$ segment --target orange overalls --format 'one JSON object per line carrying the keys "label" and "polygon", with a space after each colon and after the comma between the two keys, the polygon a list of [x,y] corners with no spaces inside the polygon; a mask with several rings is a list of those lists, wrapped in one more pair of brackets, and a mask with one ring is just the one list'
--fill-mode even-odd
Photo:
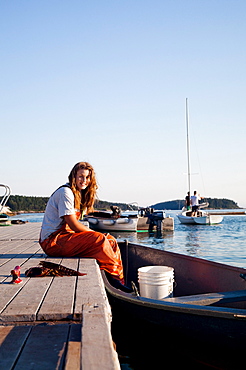
{"label": "orange overalls", "polygon": [[53,233],[46,239],[42,243],[40,240],[40,244],[45,253],[49,256],[56,257],[82,257],[95,258],[99,264],[100,268],[106,271],[123,284],[124,284],[124,280],[123,269],[120,251],[116,239],[112,236],[108,234],[107,235],[91,230],[80,232],[75,232],[69,228],[67,224],[65,224],[57,231]]}

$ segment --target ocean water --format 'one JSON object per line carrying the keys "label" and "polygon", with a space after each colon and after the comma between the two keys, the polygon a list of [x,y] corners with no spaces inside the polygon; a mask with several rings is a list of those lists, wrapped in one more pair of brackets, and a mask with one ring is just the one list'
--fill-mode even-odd
{"label": "ocean water", "polygon": [[22,214],[18,214],[9,218],[12,220],[22,220],[28,222],[42,222],[44,214],[45,213],[24,213]]}
{"label": "ocean water", "polygon": [[174,231],[170,232],[163,232],[160,234],[154,233],[150,235],[147,233],[124,233],[113,235],[120,239],[128,239],[129,241],[139,243],[151,247],[163,250],[179,253],[223,263],[239,267],[246,268],[246,215],[225,215],[221,224],[215,225],[186,225],[179,222],[177,215],[180,211],[166,211],[167,216],[169,215],[174,218]]}
{"label": "ocean water", "polygon": [[[158,234],[155,232],[151,234],[147,233],[139,232],[128,233],[124,232],[118,233],[112,233],[118,240],[122,240],[126,239],[132,242],[155,248],[189,255],[235,266],[246,268],[246,215],[225,215],[221,224],[215,225],[189,225],[181,224],[177,217],[178,211],[166,211],[166,215],[174,218],[174,231]],[[42,222],[43,217],[43,213],[31,213],[29,214],[23,214],[12,217],[14,219],[19,219],[30,222]]]}

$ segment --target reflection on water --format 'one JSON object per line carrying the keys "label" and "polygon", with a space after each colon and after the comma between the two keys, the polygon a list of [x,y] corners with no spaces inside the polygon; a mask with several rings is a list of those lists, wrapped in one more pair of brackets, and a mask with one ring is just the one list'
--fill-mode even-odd
{"label": "reflection on water", "polygon": [[[225,215],[221,224],[215,225],[189,225],[181,224],[176,216],[179,211],[167,211],[167,216],[174,217],[174,231],[158,233],[134,232],[110,232],[119,240],[123,240],[127,239],[129,242],[136,243],[155,248],[189,255],[232,265],[246,268],[245,240],[246,232],[246,215]],[[31,222],[42,222],[43,217],[43,213],[31,213],[29,214],[23,214],[12,217],[12,219],[20,219]]]}
{"label": "reflection on water", "polygon": [[112,233],[117,239],[122,240],[128,239],[128,241],[159,249],[180,253],[237,266],[246,268],[245,242],[246,230],[246,215],[225,215],[221,224],[215,225],[186,225],[180,223],[176,216],[177,212],[166,213],[174,218],[174,231],[164,232],[160,234],[154,233]]}
{"label": "reflection on water", "polygon": [[193,255],[195,256],[198,254],[201,247],[201,246],[199,243],[200,239],[199,238],[199,233],[196,233],[189,231],[186,236],[186,251],[187,251],[189,255]]}

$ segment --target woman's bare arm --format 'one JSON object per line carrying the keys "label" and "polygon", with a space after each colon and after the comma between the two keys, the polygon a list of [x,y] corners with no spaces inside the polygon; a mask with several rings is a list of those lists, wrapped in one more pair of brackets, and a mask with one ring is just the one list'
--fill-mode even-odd
{"label": "woman's bare arm", "polygon": [[78,221],[75,214],[71,215],[68,215],[64,216],[65,221],[72,230],[76,232],[81,232],[90,230],[90,229]]}

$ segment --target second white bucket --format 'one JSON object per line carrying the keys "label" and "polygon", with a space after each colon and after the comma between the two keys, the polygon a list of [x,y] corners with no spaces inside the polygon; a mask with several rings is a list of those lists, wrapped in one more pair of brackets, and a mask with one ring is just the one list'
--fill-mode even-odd
{"label": "second white bucket", "polygon": [[174,268],[167,266],[146,266],[138,269],[138,279],[140,290],[140,295],[147,298],[156,299],[162,299],[174,296],[173,295]]}

